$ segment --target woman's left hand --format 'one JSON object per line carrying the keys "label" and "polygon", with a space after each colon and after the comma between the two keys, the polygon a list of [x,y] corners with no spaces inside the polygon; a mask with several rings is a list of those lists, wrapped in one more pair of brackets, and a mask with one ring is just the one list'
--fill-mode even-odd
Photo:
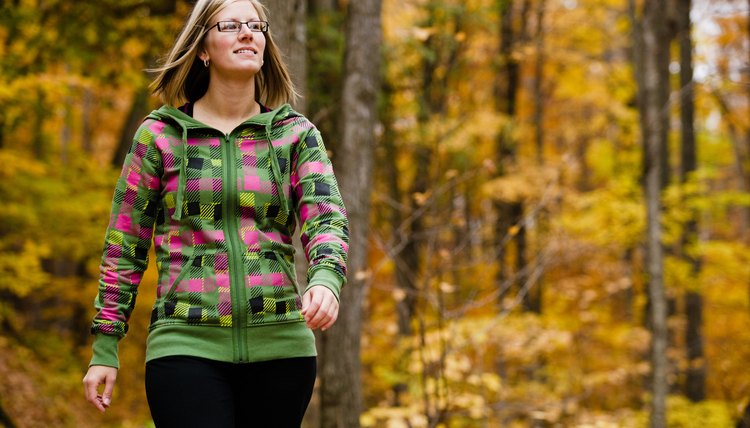
{"label": "woman's left hand", "polygon": [[339,303],[334,294],[331,290],[324,286],[317,286],[313,285],[308,288],[303,297],[302,304],[302,314],[305,319],[307,326],[312,329],[320,328],[323,332],[331,327],[337,319],[339,307]]}

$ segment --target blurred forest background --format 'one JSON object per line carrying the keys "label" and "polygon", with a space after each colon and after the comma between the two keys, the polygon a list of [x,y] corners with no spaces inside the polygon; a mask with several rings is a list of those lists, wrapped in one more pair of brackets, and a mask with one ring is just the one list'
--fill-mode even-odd
{"label": "blurred forest background", "polygon": [[[345,190],[352,173],[370,174],[372,192],[344,197],[365,220],[355,233],[362,262],[355,262],[344,297],[355,302],[334,329],[321,336],[321,384],[307,417],[307,427],[695,427],[750,427],[750,6],[748,0],[335,0],[269,0],[272,33],[285,51],[304,100],[297,106],[320,127]],[[136,126],[159,101],[148,95],[148,68],[167,52],[192,4],[177,0],[2,0],[0,20],[0,427],[152,427],[143,390],[144,346],[156,278],[152,267],[144,279],[128,337],[121,344],[121,368],[112,407],[102,416],[84,401],[81,382],[90,354],[89,332],[104,234],[115,180]],[[370,102],[377,116],[372,143],[346,136],[346,112],[347,50],[373,61],[374,77],[353,84],[374,89]],[[372,29],[356,20],[359,6],[380,11]],[[337,407],[358,422],[342,424],[329,410]]]}

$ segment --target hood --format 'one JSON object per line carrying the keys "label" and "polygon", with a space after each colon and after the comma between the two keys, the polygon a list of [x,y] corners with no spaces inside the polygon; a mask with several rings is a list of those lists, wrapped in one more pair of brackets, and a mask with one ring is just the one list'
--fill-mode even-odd
{"label": "hood", "polygon": [[[146,118],[170,123],[182,130],[182,139],[180,147],[176,148],[175,156],[180,158],[179,182],[176,197],[176,206],[172,218],[176,221],[181,221],[186,183],[187,146],[188,131],[192,129],[206,129],[220,132],[186,114],[177,108],[165,105],[151,112]],[[239,125],[238,128],[243,128],[249,126],[259,126],[263,127],[268,145],[272,171],[273,179],[277,187],[282,208],[289,210],[288,203],[282,187],[282,173],[278,158],[272,144],[271,131],[275,123],[288,118],[301,116],[288,104],[284,104],[273,110],[256,115]]]}

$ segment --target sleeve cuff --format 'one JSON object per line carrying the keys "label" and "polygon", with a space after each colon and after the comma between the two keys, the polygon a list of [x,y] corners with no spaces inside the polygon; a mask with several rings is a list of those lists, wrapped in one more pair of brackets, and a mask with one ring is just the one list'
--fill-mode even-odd
{"label": "sleeve cuff", "polygon": [[120,337],[109,335],[99,333],[95,335],[92,347],[93,353],[89,366],[98,365],[113,367],[119,369],[118,344]]}
{"label": "sleeve cuff", "polygon": [[313,272],[309,280],[307,289],[316,286],[324,286],[332,291],[337,300],[340,300],[339,297],[343,282],[339,275],[334,272],[327,269],[318,269]]}

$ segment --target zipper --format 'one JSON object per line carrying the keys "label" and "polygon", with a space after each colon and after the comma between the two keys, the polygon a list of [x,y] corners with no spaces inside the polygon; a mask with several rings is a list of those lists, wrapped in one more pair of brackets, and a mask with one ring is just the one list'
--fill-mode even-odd
{"label": "zipper", "polygon": [[222,146],[223,164],[224,196],[222,212],[225,224],[224,231],[225,238],[229,245],[229,255],[228,260],[229,264],[230,292],[232,299],[232,325],[235,349],[234,357],[236,362],[242,363],[248,361],[247,346],[245,342],[244,327],[247,322],[247,299],[244,281],[244,271],[241,251],[242,247],[239,241],[237,218],[236,214],[236,204],[239,199],[237,193],[237,174],[235,162],[235,146],[232,140],[231,134],[225,134]]}

